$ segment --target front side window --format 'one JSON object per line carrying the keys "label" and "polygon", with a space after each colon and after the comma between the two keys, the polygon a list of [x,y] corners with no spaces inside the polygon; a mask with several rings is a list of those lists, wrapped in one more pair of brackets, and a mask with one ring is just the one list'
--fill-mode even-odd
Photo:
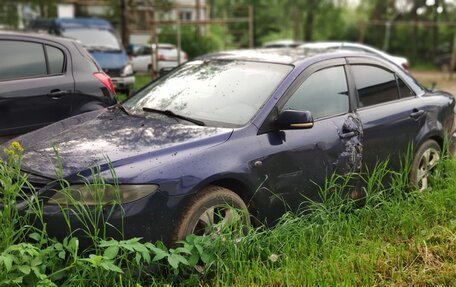
{"label": "front side window", "polygon": [[352,65],[353,76],[354,76],[359,99],[359,107],[364,107],[383,103],[399,99],[399,93],[395,74],[379,67],[367,65]]}
{"label": "front side window", "polygon": [[1,61],[0,68],[0,80],[6,80],[31,77],[35,77],[47,75],[47,69],[45,56],[43,46],[42,44],[29,42],[0,40],[0,57]]}
{"label": "front side window", "polygon": [[143,108],[173,111],[173,113],[203,121],[207,124],[214,123],[221,123],[221,126],[240,126],[246,124],[255,115],[285,77],[292,70],[292,66],[280,64],[247,61],[225,60],[196,60],[183,65],[163,78],[159,79],[138,93],[123,105],[132,113],[139,115],[145,115]]}
{"label": "front side window", "polygon": [[286,103],[283,109],[289,109],[305,111],[310,111],[314,119],[316,119],[348,112],[349,108],[349,96],[348,89],[344,67],[342,65],[321,70],[314,73],[305,80]]}

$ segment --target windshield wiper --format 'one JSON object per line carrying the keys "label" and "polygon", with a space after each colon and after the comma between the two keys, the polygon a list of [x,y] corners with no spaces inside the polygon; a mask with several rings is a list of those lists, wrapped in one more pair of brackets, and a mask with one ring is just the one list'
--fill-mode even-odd
{"label": "windshield wiper", "polygon": [[150,112],[162,114],[167,116],[177,118],[188,121],[200,126],[205,126],[205,123],[199,120],[198,120],[188,117],[181,115],[176,114],[173,112],[169,110],[161,110],[145,107],[143,107],[142,110],[146,112]]}
{"label": "windshield wiper", "polygon": [[123,102],[120,102],[116,104],[109,107],[108,106],[108,110],[120,109],[125,113],[130,116],[132,116],[132,115],[123,105],[122,106]]}

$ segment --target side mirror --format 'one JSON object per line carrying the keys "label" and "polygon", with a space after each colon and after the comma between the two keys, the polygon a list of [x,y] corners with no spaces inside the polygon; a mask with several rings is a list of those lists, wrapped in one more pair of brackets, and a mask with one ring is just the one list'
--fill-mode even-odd
{"label": "side mirror", "polygon": [[282,130],[303,129],[308,129],[313,127],[314,123],[313,118],[309,111],[287,110],[283,110],[278,116],[274,123],[276,127]]}
{"label": "side mirror", "polygon": [[134,56],[133,49],[133,45],[129,44],[126,49],[126,52],[129,57],[130,57]]}

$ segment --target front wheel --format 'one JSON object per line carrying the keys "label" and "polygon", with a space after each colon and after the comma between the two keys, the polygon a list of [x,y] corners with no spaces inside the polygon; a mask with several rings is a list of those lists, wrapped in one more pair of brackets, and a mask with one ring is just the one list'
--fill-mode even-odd
{"label": "front wheel", "polygon": [[436,141],[432,140],[427,140],[421,145],[415,154],[412,164],[411,169],[410,180],[412,186],[420,191],[423,191],[429,187],[429,178],[433,170],[437,164],[440,159],[441,149],[440,145]]}
{"label": "front wheel", "polygon": [[196,194],[187,205],[182,214],[180,220],[175,229],[172,242],[174,242],[185,239],[187,235],[193,234],[198,235],[205,235],[218,232],[225,228],[241,228],[246,225],[250,224],[250,220],[248,210],[243,200],[236,194],[229,189],[217,186],[208,186]]}

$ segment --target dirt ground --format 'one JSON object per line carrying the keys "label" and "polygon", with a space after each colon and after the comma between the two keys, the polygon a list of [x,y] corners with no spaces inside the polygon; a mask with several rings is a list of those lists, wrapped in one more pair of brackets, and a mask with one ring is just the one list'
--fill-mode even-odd
{"label": "dirt ground", "polygon": [[456,98],[456,73],[453,73],[452,81],[448,72],[430,71],[416,71],[412,70],[411,73],[420,83],[427,87],[431,87],[435,82],[436,86],[436,89],[446,91],[452,93]]}

